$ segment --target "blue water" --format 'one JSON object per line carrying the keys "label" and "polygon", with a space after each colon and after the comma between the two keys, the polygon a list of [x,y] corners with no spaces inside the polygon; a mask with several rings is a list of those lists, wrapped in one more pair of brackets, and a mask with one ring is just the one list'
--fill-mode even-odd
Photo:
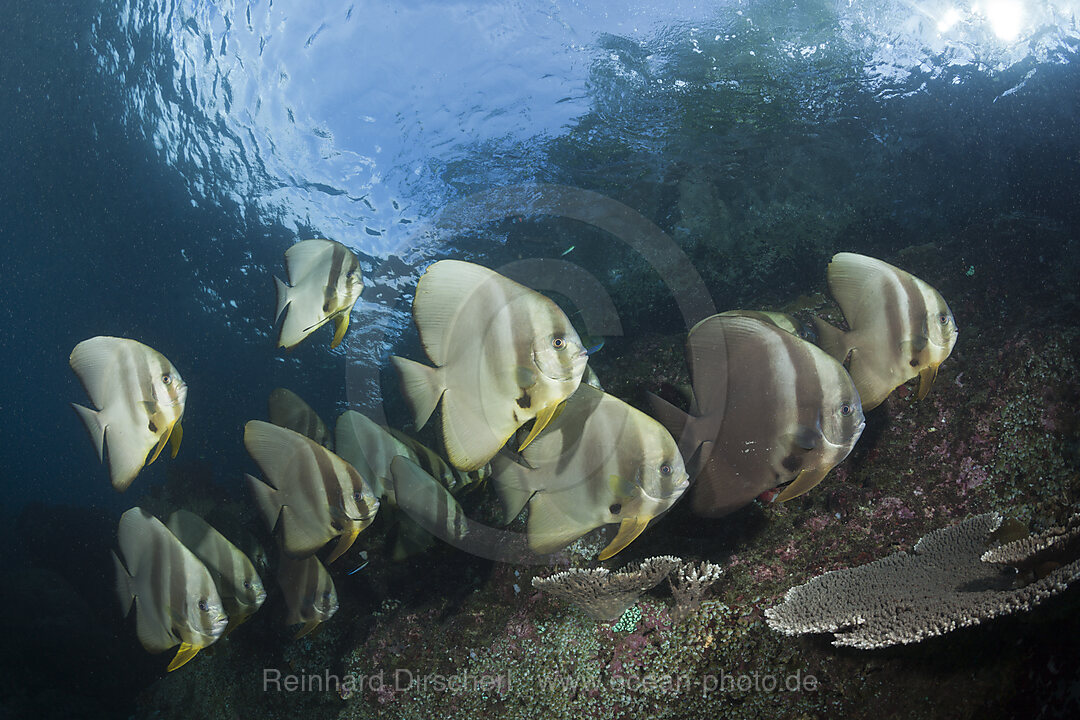
{"label": "blue water", "polygon": [[[1035,217],[1073,229],[1080,220],[1080,37],[1075,4],[998,1],[976,13],[970,3],[920,2],[575,2],[571,0],[198,2],[179,0],[114,2],[5,0],[0,45],[0,213],[0,324],[0,511],[8,520],[33,501],[123,510],[167,478],[168,460],[146,469],[126,496],[115,493],[69,403],[85,397],[66,360],[76,342],[100,333],[138,338],[171,358],[190,385],[181,462],[231,488],[249,463],[239,444],[244,421],[265,415],[265,397],[276,385],[290,386],[329,419],[348,406],[378,412],[393,392],[383,370],[390,349],[415,348],[407,309],[418,270],[432,259],[454,255],[498,267],[528,257],[571,263],[610,295],[619,322],[598,328],[597,335],[675,332],[712,307],[777,304],[807,292],[831,253],[844,248],[881,255],[996,218]],[[334,351],[320,334],[287,355],[274,349],[272,274],[283,275],[282,252],[297,239],[320,236],[340,240],[361,255],[368,283],[345,344]],[[660,256],[650,257],[604,228],[610,213],[582,222],[558,188],[595,192],[632,213],[634,228],[670,239]],[[956,258],[957,267],[998,260],[991,247],[984,256]],[[665,275],[664,262],[673,258],[681,274]]]}

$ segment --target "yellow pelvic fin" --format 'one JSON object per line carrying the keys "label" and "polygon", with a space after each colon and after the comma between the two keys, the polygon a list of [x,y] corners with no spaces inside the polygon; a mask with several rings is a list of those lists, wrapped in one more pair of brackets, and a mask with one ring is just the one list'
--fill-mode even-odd
{"label": "yellow pelvic fin", "polygon": [[345,532],[338,538],[340,539],[327,559],[325,564],[330,565],[350,548],[360,533],[361,528],[358,524],[353,524],[345,530]]}
{"label": "yellow pelvic fin", "polygon": [[177,653],[167,668],[167,672],[172,672],[185,664],[198,654],[202,648],[185,642],[182,642]]}
{"label": "yellow pelvic fin", "polygon": [[610,558],[625,548],[643,532],[649,523],[651,517],[629,517],[623,519],[617,534],[610,544],[599,553],[597,559],[602,561]]}
{"label": "yellow pelvic fin", "polygon": [[149,459],[145,464],[147,466],[153,463],[157,458],[169,439],[169,432],[163,432]]}
{"label": "yellow pelvic fin", "polygon": [[322,622],[316,619],[313,619],[306,622],[298,631],[294,637],[294,639],[299,639],[305,636],[318,627]]}
{"label": "yellow pelvic fin", "polygon": [[341,312],[333,318],[335,326],[335,333],[331,344],[331,348],[336,348],[341,342],[349,326],[350,314],[347,309]]}
{"label": "yellow pelvic fin", "polygon": [[819,484],[832,467],[825,468],[812,468],[801,471],[791,483],[787,485],[775,499],[775,502],[784,502],[799,496],[807,492]]}
{"label": "yellow pelvic fin", "polygon": [[555,405],[550,405],[541,409],[536,415],[533,426],[526,438],[518,448],[518,452],[523,451],[555,417],[559,414],[564,403],[560,403]]}
{"label": "yellow pelvic fin", "polygon": [[171,451],[171,458],[175,458],[177,456],[183,436],[183,429],[180,421],[178,420],[174,425],[169,436],[169,439]]}
{"label": "yellow pelvic fin", "polygon": [[917,399],[922,400],[929,392],[936,378],[938,370],[938,365],[930,365],[919,372],[919,381],[917,393]]}

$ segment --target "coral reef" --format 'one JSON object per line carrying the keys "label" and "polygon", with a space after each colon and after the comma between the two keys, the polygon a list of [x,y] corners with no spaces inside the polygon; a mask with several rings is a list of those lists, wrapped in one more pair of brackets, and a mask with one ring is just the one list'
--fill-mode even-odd
{"label": "coral reef", "polygon": [[534,587],[544,592],[550,593],[576,605],[597,621],[612,621],[622,616],[641,594],[654,587],[681,564],[680,559],[668,556],[650,558],[613,573],[604,568],[588,569],[573,568],[544,578],[534,577],[532,581]]}

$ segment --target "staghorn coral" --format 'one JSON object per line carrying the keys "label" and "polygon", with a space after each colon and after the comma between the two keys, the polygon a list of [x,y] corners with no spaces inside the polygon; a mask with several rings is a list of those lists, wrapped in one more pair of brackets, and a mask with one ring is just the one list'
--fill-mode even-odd
{"label": "staghorn coral", "polygon": [[771,628],[788,635],[833,632],[833,645],[869,649],[912,643],[999,616],[1030,608],[1063,590],[1080,575],[1080,560],[1074,550],[1071,561],[1055,567],[1040,577],[1035,573],[1028,582],[1011,568],[1031,560],[1051,545],[1066,549],[1062,539],[1075,539],[1080,531],[1072,521],[1070,531],[1059,528],[1037,537],[1020,540],[987,552],[988,539],[1003,521],[998,513],[985,513],[927,535],[916,544],[913,553],[900,552],[864,566],[826,573],[786,592],[783,602],[764,613]]}
{"label": "staghorn coral", "polygon": [[699,609],[705,593],[711,585],[717,581],[722,573],[722,568],[707,561],[703,561],[699,563],[685,562],[667,578],[676,604],[672,612],[673,621],[681,622]]}
{"label": "staghorn coral", "polygon": [[595,620],[605,622],[615,621],[634,603],[641,594],[655,586],[681,564],[681,560],[671,556],[658,556],[643,561],[639,564],[629,565],[620,571],[612,573],[605,568],[589,569],[572,569],[543,578],[536,577],[532,580],[534,587],[576,604]]}

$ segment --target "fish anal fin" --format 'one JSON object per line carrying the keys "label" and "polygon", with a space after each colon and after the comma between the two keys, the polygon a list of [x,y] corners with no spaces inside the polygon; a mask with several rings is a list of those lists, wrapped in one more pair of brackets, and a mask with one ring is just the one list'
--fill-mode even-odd
{"label": "fish anal fin", "polygon": [[832,467],[826,467],[824,468],[809,468],[801,471],[791,483],[784,487],[780,494],[775,497],[775,502],[785,502],[801,495],[816,487],[823,479]]}
{"label": "fish anal fin", "polygon": [[182,642],[179,649],[167,668],[167,672],[172,672],[184,665],[197,655],[202,648],[201,646],[197,646],[186,642]]}

